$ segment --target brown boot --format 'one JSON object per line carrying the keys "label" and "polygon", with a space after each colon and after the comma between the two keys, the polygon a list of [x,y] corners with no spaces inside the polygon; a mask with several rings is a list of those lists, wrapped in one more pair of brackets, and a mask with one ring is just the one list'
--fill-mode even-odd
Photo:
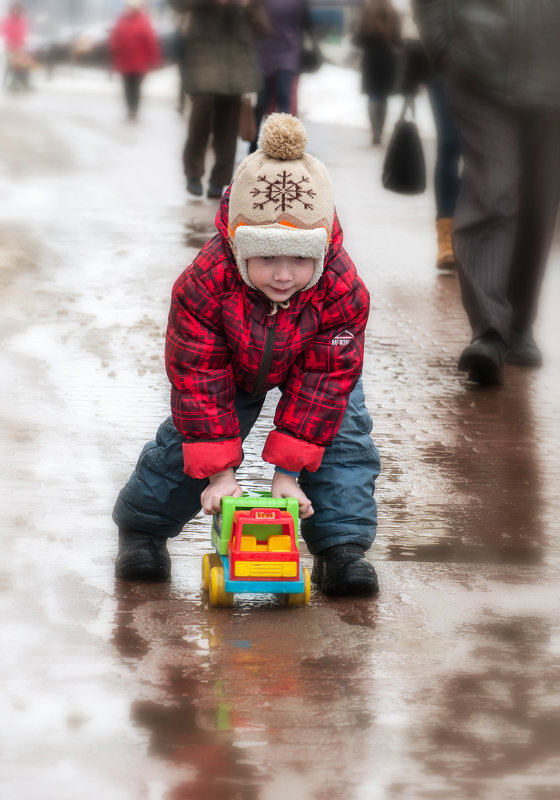
{"label": "brown boot", "polygon": [[449,270],[455,268],[455,259],[452,241],[452,218],[441,218],[436,221],[438,250],[437,261],[436,265],[438,269]]}

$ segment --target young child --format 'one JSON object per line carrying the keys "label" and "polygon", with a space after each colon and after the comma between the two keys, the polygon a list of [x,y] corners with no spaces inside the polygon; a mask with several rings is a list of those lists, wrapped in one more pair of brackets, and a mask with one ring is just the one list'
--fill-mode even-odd
{"label": "young child", "polygon": [[375,480],[379,472],[379,455],[370,434],[372,427],[361,384],[364,333],[369,311],[369,296],[342,244],[342,231],[335,213],[331,182],[324,164],[304,152],[307,133],[298,119],[287,114],[271,114],[263,128],[259,150],[241,162],[230,188],[224,194],[216,219],[217,232],[173,286],[166,345],[166,369],[170,380],[172,416],[159,427],[155,440],[145,445],[133,474],[117,498],[113,516],[120,530],[115,576],[129,580],[167,580],[170,576],[170,560],[165,543],[202,509],[207,515],[219,512],[221,497],[243,494],[234,474],[243,459],[242,443],[259,416],[267,392],[276,386],[282,392],[263,451],[263,460],[276,465],[271,487],[273,497],[295,497],[299,500],[302,536],[314,558],[312,581],[327,595],[366,595],[378,592],[377,575],[363,554],[374,541],[376,527]]}

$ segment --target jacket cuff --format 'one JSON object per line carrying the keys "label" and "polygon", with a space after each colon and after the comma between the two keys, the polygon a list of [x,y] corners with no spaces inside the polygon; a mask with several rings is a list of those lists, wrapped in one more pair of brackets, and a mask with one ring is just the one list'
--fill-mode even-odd
{"label": "jacket cuff", "polygon": [[324,452],[324,447],[302,440],[273,429],[268,435],[262,455],[263,460],[273,464],[291,472],[299,472],[304,468],[311,472],[315,472],[321,464]]}
{"label": "jacket cuff", "polygon": [[234,439],[215,441],[199,441],[183,442],[182,446],[183,452],[184,472],[192,478],[206,478],[231,467],[236,467],[240,465],[243,459],[241,437]]}

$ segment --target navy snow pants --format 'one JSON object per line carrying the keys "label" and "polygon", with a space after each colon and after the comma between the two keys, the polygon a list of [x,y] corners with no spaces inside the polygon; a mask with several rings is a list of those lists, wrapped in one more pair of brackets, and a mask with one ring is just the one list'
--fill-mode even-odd
{"label": "navy snow pants", "polygon": [[[361,379],[351,394],[348,406],[340,428],[331,446],[327,447],[320,467],[316,472],[301,471],[299,482],[302,489],[312,502],[315,513],[312,517],[301,522],[301,534],[311,553],[316,554],[332,546],[351,543],[369,549],[375,537],[377,522],[376,503],[374,497],[375,481],[380,470],[379,454],[371,437],[372,421],[366,408]],[[186,523],[201,511],[200,495],[208,483],[208,479],[194,479],[183,472],[182,437],[169,417],[159,428],[155,439],[144,446],[135,469],[117,499],[112,517],[119,527],[167,537],[178,536]],[[238,389],[236,403],[242,439],[246,438],[258,418],[266,395],[255,397]]]}

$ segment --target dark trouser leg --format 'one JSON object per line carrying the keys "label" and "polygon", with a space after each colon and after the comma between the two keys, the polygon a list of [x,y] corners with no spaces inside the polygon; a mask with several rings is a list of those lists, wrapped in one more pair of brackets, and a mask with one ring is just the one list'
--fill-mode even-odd
{"label": "dark trouser leg", "polygon": [[131,109],[131,113],[135,118],[139,109],[141,95],[141,86],[143,79],[144,75],[141,73],[136,73],[131,76],[132,78],[132,86]]}
{"label": "dark trouser leg", "polygon": [[459,166],[461,152],[459,134],[449,106],[446,87],[441,76],[437,75],[427,85],[437,134],[437,148],[434,178],[437,218],[453,218],[460,186],[460,175]]}
{"label": "dark trouser leg", "polygon": [[128,73],[123,75],[123,79],[125,98],[129,116],[131,118],[135,118],[139,108],[141,92],[141,85],[143,77],[144,77],[142,73]]}
{"label": "dark trouser leg", "polygon": [[463,302],[475,339],[493,328],[507,343],[510,335],[512,312],[508,297],[509,278],[518,223],[520,198],[521,140],[519,112],[487,99],[453,83],[449,88],[450,103],[459,130],[463,160],[463,176],[454,219],[454,245]]}
{"label": "dark trouser leg", "polygon": [[136,75],[132,73],[124,73],[122,76],[125,99],[128,113],[130,117],[134,116],[136,109],[136,92],[135,81]]}
{"label": "dark trouser leg", "polygon": [[183,162],[185,178],[200,178],[204,175],[206,151],[211,131],[214,112],[214,94],[191,94],[191,105],[187,131],[187,137],[183,152]]}
{"label": "dark trouser leg", "polygon": [[380,143],[385,121],[387,109],[387,97],[382,95],[370,95],[368,102],[368,108],[374,143]]}
{"label": "dark trouser leg", "polygon": [[[118,495],[113,514],[114,522],[121,528],[167,537],[173,537],[180,533],[184,525],[201,510],[200,495],[208,483],[208,479],[193,479],[183,472],[182,437],[169,418],[158,429],[155,441],[147,443],[141,453],[136,467],[127,483]],[[246,438],[259,415],[264,401],[264,396],[254,397],[238,389],[236,400],[236,409],[239,419],[242,439]]]}
{"label": "dark trouser leg", "polygon": [[[264,88],[259,94],[255,110],[255,114],[258,134],[264,116],[270,104],[272,97],[275,99],[275,107],[278,112],[287,113],[292,113],[293,97],[293,87],[296,74],[289,70],[279,70],[271,76],[265,78]],[[249,150],[250,153],[255,152],[257,148],[257,141],[251,143]]]}
{"label": "dark trouser leg", "polygon": [[560,115],[547,112],[533,111],[527,113],[522,122],[522,161],[520,217],[512,263],[508,296],[512,307],[512,328],[521,331],[528,331],[535,321],[541,285],[554,233],[560,194]]}
{"label": "dark trouser leg", "polygon": [[316,554],[335,545],[357,544],[367,550],[374,541],[377,524],[377,513],[374,492],[375,483],[380,467],[379,454],[370,434],[372,427],[372,420],[366,408],[362,384],[360,380],[350,396],[348,407],[339,431],[331,446],[326,449],[320,468],[314,473],[304,470],[300,476],[300,486],[312,502],[315,512],[311,518],[302,521],[302,535],[311,553]]}
{"label": "dark trouser leg", "polygon": [[217,186],[224,186],[230,183],[233,174],[237,144],[241,99],[241,95],[216,95],[214,107],[215,111],[213,123],[213,148],[215,156],[215,162],[210,175],[210,184]]}
{"label": "dark trouser leg", "polygon": [[257,131],[257,140],[250,144],[249,153],[255,152],[258,145],[258,136],[263,118],[266,112],[269,107],[274,90],[274,76],[270,76],[264,79],[264,84],[263,89],[259,92],[255,109],[255,115]]}
{"label": "dark trouser leg", "polygon": [[292,95],[293,81],[296,74],[289,70],[278,70],[275,75],[275,84],[276,108],[278,112],[287,113],[291,113],[292,101]]}

